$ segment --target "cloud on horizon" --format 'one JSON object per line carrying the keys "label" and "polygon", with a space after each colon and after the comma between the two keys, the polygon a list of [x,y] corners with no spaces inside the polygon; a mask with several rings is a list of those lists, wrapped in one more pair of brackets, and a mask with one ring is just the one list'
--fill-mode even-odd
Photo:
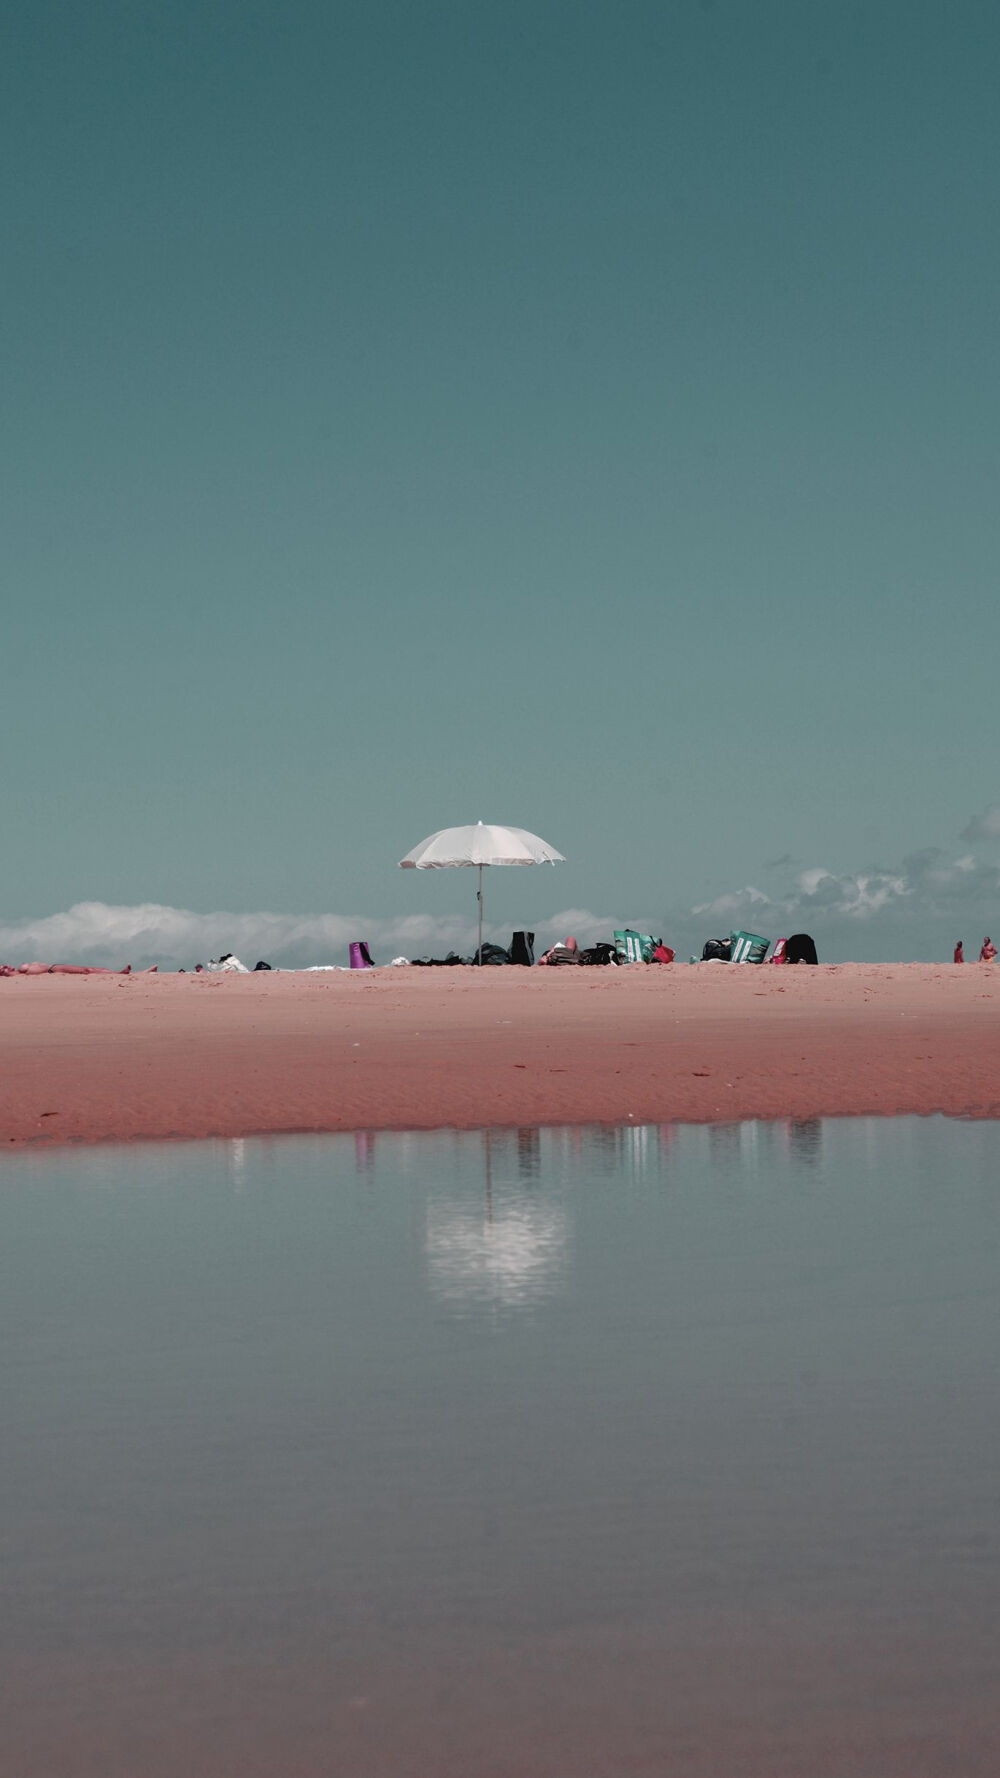
{"label": "cloud on horizon", "polygon": [[855,872],[839,873],[818,865],[791,873],[782,885],[769,894],[752,885],[734,889],[692,909],[693,914],[704,919],[768,922],[774,937],[779,927],[786,933],[800,927],[810,930],[820,926],[842,930],[897,918],[907,930],[917,922],[948,921],[949,927],[964,916],[978,915],[988,921],[1000,895],[1000,869],[995,863],[980,861],[971,852],[951,859],[939,848],[928,848],[910,855],[895,869],[876,866]]}

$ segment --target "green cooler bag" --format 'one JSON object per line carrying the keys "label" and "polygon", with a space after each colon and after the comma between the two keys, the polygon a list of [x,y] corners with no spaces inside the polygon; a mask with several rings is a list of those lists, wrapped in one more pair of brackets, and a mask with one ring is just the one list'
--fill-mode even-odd
{"label": "green cooler bag", "polygon": [[656,942],[651,935],[644,935],[627,929],[614,932],[615,949],[619,962],[651,962]]}
{"label": "green cooler bag", "polygon": [[770,941],[760,936],[742,930],[731,932],[731,951],[730,962],[735,963],[762,963],[766,956]]}

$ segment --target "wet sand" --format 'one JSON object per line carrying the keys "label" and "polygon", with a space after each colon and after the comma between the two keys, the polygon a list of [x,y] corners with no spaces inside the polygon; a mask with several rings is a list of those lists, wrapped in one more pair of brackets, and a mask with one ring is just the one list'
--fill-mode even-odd
{"label": "wet sand", "polygon": [[16,1144],[377,1129],[722,1120],[906,1113],[1000,1117],[1000,968],[978,965],[839,965],[814,969],[704,965],[625,969],[499,970],[389,968],[368,973],[8,978],[0,981],[0,1141]]}
{"label": "wet sand", "polygon": [[[16,1778],[52,1778],[52,1773],[142,1774],[149,1778],[269,1778],[313,1778],[333,1770],[391,1778],[562,1778],[577,1773],[594,1778],[717,1778],[722,1771],[745,1778],[945,1778],[995,1778],[998,1738],[988,1661],[896,1623],[876,1624],[860,1647],[856,1622],[833,1615],[778,1620],[734,1611],[715,1618],[686,1614],[662,1636],[619,1628],[587,1636],[534,1637],[521,1647],[438,1647],[430,1636],[421,1660],[322,1662],[304,1652],[296,1659],[212,1657],[22,1660],[12,1662],[11,1681],[17,1697]],[[81,1745],[102,1748],[102,1764],[79,1764]],[[959,1727],[951,1689],[963,1699]]]}

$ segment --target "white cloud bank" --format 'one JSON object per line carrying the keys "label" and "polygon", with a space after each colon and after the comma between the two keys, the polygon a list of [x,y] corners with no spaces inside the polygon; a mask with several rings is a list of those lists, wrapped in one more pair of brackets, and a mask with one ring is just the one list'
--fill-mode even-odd
{"label": "white cloud bank", "polygon": [[820,866],[799,871],[784,891],[772,896],[751,886],[724,894],[693,909],[694,914],[710,917],[734,914],[772,914],[788,921],[810,913],[815,917],[818,913],[856,920],[864,920],[913,895],[917,886],[905,871],[889,872],[880,870],[858,873],[836,874]]}
{"label": "white cloud bank", "polygon": [[697,919],[721,927],[727,922],[743,925],[773,938],[801,929],[826,938],[825,955],[896,958],[950,955],[951,945],[963,934],[970,943],[979,930],[1000,925],[1000,867],[968,853],[952,858],[936,847],[912,854],[896,868],[873,867],[843,874],[818,866],[795,870],[785,868],[770,894],[751,885],[724,893],[690,910]]}

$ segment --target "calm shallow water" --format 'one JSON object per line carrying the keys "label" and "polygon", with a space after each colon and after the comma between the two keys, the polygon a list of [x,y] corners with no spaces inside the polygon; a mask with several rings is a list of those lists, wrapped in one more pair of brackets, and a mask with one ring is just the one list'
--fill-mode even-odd
{"label": "calm shallow water", "polygon": [[1000,1125],[932,1119],[645,1129],[297,1138],[19,1155],[0,1164],[0,1324],[4,1347],[2,1523],[6,1778],[620,1778],[877,1778],[995,1774],[1000,1767],[1000,1448],[996,1380],[1000,1322]]}

